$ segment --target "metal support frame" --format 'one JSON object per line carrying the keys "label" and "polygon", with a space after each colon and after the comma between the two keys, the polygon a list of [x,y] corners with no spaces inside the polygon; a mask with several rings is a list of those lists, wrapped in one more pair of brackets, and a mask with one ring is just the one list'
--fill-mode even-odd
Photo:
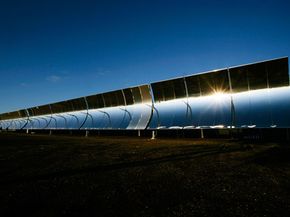
{"label": "metal support frame", "polygon": [[[186,118],[188,118],[188,116],[189,116],[190,124],[193,125],[192,120],[193,115],[192,114],[192,109],[188,102],[189,101],[185,102],[187,101],[182,101],[185,103],[186,107]],[[189,115],[188,114],[189,112]]]}
{"label": "metal support frame", "polygon": [[83,123],[80,128],[81,129],[86,122],[88,118],[89,117],[90,117],[92,122],[92,127],[94,124],[93,116],[88,112],[84,113],[86,112],[83,112],[81,113],[86,114],[86,117]]}
{"label": "metal support frame", "polygon": [[232,94],[233,94],[232,90],[232,86],[230,72],[228,67],[227,69],[227,73],[229,82],[230,92],[230,107],[231,117],[231,121],[230,132],[234,126],[235,127],[236,114],[235,113],[235,106],[233,101],[233,97]]}
{"label": "metal support frame", "polygon": [[186,118],[188,118],[188,112],[190,112],[190,116],[189,117],[190,121],[190,125],[193,125],[192,120],[193,115],[192,114],[192,109],[190,105],[189,104],[189,100],[188,89],[185,77],[183,77],[184,84],[185,88],[186,96],[186,101],[183,101],[186,105],[187,106],[186,111]]}
{"label": "metal support frame", "polygon": [[127,111],[126,107],[124,108],[118,108],[123,111],[124,111],[123,119],[122,120],[120,125],[123,125],[121,124],[125,121],[126,113],[129,115],[129,125],[132,119],[132,116],[128,110]]}
{"label": "metal support frame", "polygon": [[88,118],[89,115],[92,119],[92,123],[93,123],[93,119],[91,115],[89,113],[89,107],[86,97],[84,97],[85,102],[86,106],[86,114],[85,112],[86,116],[85,119],[81,125],[79,127],[80,130],[86,122]]}
{"label": "metal support frame", "polygon": [[[43,128],[45,129],[50,125],[52,118],[53,120],[52,115],[53,115],[51,106],[49,103],[48,107],[49,105],[50,113],[50,117],[48,118],[50,118],[48,122],[47,121],[47,125]],[[50,134],[51,136],[51,133]]]}
{"label": "metal support frame", "polygon": [[9,129],[13,122],[13,118],[12,120],[9,120],[8,125],[6,128],[7,129]]}
{"label": "metal support frame", "polygon": [[79,130],[81,128],[78,126],[80,126],[78,117],[75,115],[67,113],[67,115],[68,115],[75,118],[77,120],[77,124]]}
{"label": "metal support frame", "polygon": [[41,129],[44,129],[48,126],[49,122],[46,118],[42,117],[37,117],[45,121],[46,123],[46,125]]}
{"label": "metal support frame", "polygon": [[15,127],[10,129],[12,130],[13,129],[14,130],[17,126],[16,122],[18,121],[15,119],[13,119],[12,122],[12,127]]}
{"label": "metal support frame", "polygon": [[130,113],[127,109],[127,104],[125,94],[123,88],[121,91],[123,97],[124,103],[124,107],[126,108],[120,108],[120,107],[118,108],[124,111],[124,115],[120,125],[122,125],[125,120],[126,114],[127,112],[129,116],[129,125],[132,119],[132,117]]}
{"label": "metal support frame", "polygon": [[161,126],[160,119],[159,112],[153,103],[153,110],[157,111],[156,112],[158,123],[158,125],[156,126],[160,127]]}
{"label": "metal support frame", "polygon": [[46,126],[42,129],[46,129],[50,124],[52,119],[52,113],[49,118],[49,121],[46,120],[47,122]]}
{"label": "metal support frame", "polygon": [[15,120],[18,122],[19,126],[18,128],[17,126],[17,129],[21,129],[22,124],[21,121],[22,120],[17,119],[19,120]]}
{"label": "metal support frame", "polygon": [[[112,125],[111,118],[108,112],[107,112],[100,110],[96,110],[104,114],[108,117],[109,121],[109,127],[110,125],[109,129],[112,129]],[[108,128],[107,126],[106,128]]]}
{"label": "metal support frame", "polygon": [[[147,124],[145,128],[146,129],[148,128],[151,121],[153,117],[154,107],[155,100],[154,97],[153,90],[151,84],[148,85],[148,86],[150,97],[151,95],[151,106],[147,104],[144,104],[150,107],[151,111],[149,119]],[[158,116],[158,123],[160,122],[159,119],[159,113]]]}
{"label": "metal support frame", "polygon": [[[51,119],[53,119],[55,122],[55,129],[59,128],[57,126],[57,120],[56,119],[52,114]],[[50,127],[50,129],[51,129],[51,128]]]}
{"label": "metal support frame", "polygon": [[32,129],[33,123],[33,122],[29,116],[28,120],[27,120],[30,125],[30,129]]}
{"label": "metal support frame", "polygon": [[65,128],[69,128],[67,126],[67,121],[66,117],[60,114],[56,114],[56,116],[63,118],[65,122]]}
{"label": "metal support frame", "polygon": [[[40,129],[40,124],[41,126],[40,121],[38,118],[39,117],[34,117],[32,118],[30,119],[33,120],[35,119],[38,123]],[[34,121],[33,124],[34,125]],[[34,126],[32,127],[34,128]]]}

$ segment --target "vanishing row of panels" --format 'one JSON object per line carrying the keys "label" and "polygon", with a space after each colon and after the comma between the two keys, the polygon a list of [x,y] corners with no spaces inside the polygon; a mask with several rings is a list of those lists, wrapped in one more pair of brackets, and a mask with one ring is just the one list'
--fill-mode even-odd
{"label": "vanishing row of panels", "polygon": [[221,70],[170,80],[125,89],[46,105],[0,115],[2,128],[15,129],[136,129],[185,128],[260,127],[290,127],[290,100],[288,66],[288,57],[274,60]]}
{"label": "vanishing row of panels", "polygon": [[228,128],[232,127],[239,128],[249,128],[254,127],[261,128],[280,127],[278,128],[290,127],[290,87],[282,87],[280,88],[265,89],[232,94],[222,94],[202,97],[178,99],[154,104],[150,103],[108,108],[87,110],[58,114],[38,116],[27,118],[22,118],[11,120],[5,120],[0,122],[1,128],[16,129],[145,129],[178,128],[182,129],[197,128]]}
{"label": "vanishing row of panels", "polygon": [[225,69],[205,73],[159,82],[152,83],[151,85],[145,85],[99,94],[92,95],[55,103],[30,108],[8,113],[0,114],[0,120],[28,117],[52,114],[78,111],[104,108],[120,106],[125,106],[143,103],[169,101],[175,99],[179,99],[189,97],[197,97],[211,95],[217,91],[234,93],[267,88],[272,88],[284,86],[289,86],[288,63],[288,57],[278,59]]}
{"label": "vanishing row of panels", "polygon": [[34,107],[8,113],[0,114],[0,120],[29,117],[36,116],[44,115],[61,113],[79,111],[91,109],[104,108],[114,107],[119,106],[126,106],[136,104],[151,102],[152,100],[149,84],[136,87],[99,94],[83,97],[78,98],[70,100]]}

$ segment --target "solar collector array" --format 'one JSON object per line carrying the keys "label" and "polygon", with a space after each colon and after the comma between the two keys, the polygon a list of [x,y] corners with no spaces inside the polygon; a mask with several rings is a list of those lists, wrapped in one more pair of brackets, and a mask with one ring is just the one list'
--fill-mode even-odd
{"label": "solar collector array", "polygon": [[[80,117],[78,121],[78,127],[82,126],[91,127],[98,121],[107,121],[111,118],[110,122],[114,123],[115,118],[120,119],[117,125],[111,126],[111,128],[121,126],[121,128],[127,127],[135,129],[137,127],[147,128],[147,126],[155,128],[160,126],[162,121],[156,121],[156,112],[159,112],[158,116],[171,119],[171,123],[167,121],[166,127],[173,127],[174,123],[183,126],[190,124],[202,124],[202,121],[193,122],[193,119],[202,119],[201,113],[194,109],[199,108],[198,101],[191,101],[195,99],[203,99],[203,97],[211,96],[216,93],[230,94],[234,94],[232,102],[229,101],[229,98],[224,101],[227,105],[221,110],[213,110],[213,112],[221,112],[228,116],[231,116],[229,108],[233,104],[240,105],[240,97],[235,96],[235,94],[244,92],[274,88],[289,87],[288,58],[282,58],[273,60],[223,69],[159,82],[155,82],[150,84],[92,95],[30,108],[8,113],[0,114],[0,121],[19,119],[29,119],[41,117],[46,120],[47,117],[62,114],[74,115],[76,117]],[[163,102],[176,102],[173,100],[182,100],[178,103],[165,105],[161,106]],[[212,118],[223,121],[228,119],[228,117],[221,118],[213,115]],[[92,121],[91,125],[85,124],[79,125],[87,121]],[[256,98],[252,96],[254,102],[258,102],[261,99]],[[150,119],[153,122],[161,122],[158,124],[149,124]],[[219,123],[217,120],[212,120],[213,124]],[[110,124],[102,124],[106,127]],[[237,112],[238,110],[243,107],[237,107]],[[205,102],[200,101],[200,105]],[[65,115],[61,117],[69,118]]]}
{"label": "solar collector array", "polygon": [[195,97],[211,95],[216,92],[230,93],[229,92],[235,93],[252,90],[285,86],[289,86],[288,63],[288,58],[281,58],[281,59],[264,62],[236,67],[232,67],[227,69],[217,70],[201,74],[189,76],[182,78],[174,79],[160,82],[156,82],[151,84],[153,90],[155,102],[159,102],[188,97]]}

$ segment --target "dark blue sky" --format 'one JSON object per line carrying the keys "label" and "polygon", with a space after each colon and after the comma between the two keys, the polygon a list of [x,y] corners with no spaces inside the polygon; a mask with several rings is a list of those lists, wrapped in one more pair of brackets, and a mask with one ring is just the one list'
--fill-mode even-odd
{"label": "dark blue sky", "polygon": [[0,2],[0,101],[0,112],[4,112],[77,97],[136,85],[208,70],[284,56],[288,56],[290,52],[290,1],[272,0],[257,1],[253,0],[234,1],[158,0],[105,0],[101,1],[85,0],[7,0]]}

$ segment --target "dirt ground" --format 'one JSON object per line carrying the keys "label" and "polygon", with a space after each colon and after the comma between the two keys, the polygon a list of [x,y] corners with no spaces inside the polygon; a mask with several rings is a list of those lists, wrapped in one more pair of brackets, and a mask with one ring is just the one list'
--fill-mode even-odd
{"label": "dirt ground", "polygon": [[0,137],[0,216],[28,216],[32,217],[51,216],[90,216],[107,217],[122,216],[126,217],[181,216],[273,216],[282,217],[290,215],[290,148],[287,144],[269,143],[256,143],[234,140],[208,139],[204,140],[198,139],[160,139],[152,140],[145,138],[111,137],[88,137],[30,135],[1,132]]}

